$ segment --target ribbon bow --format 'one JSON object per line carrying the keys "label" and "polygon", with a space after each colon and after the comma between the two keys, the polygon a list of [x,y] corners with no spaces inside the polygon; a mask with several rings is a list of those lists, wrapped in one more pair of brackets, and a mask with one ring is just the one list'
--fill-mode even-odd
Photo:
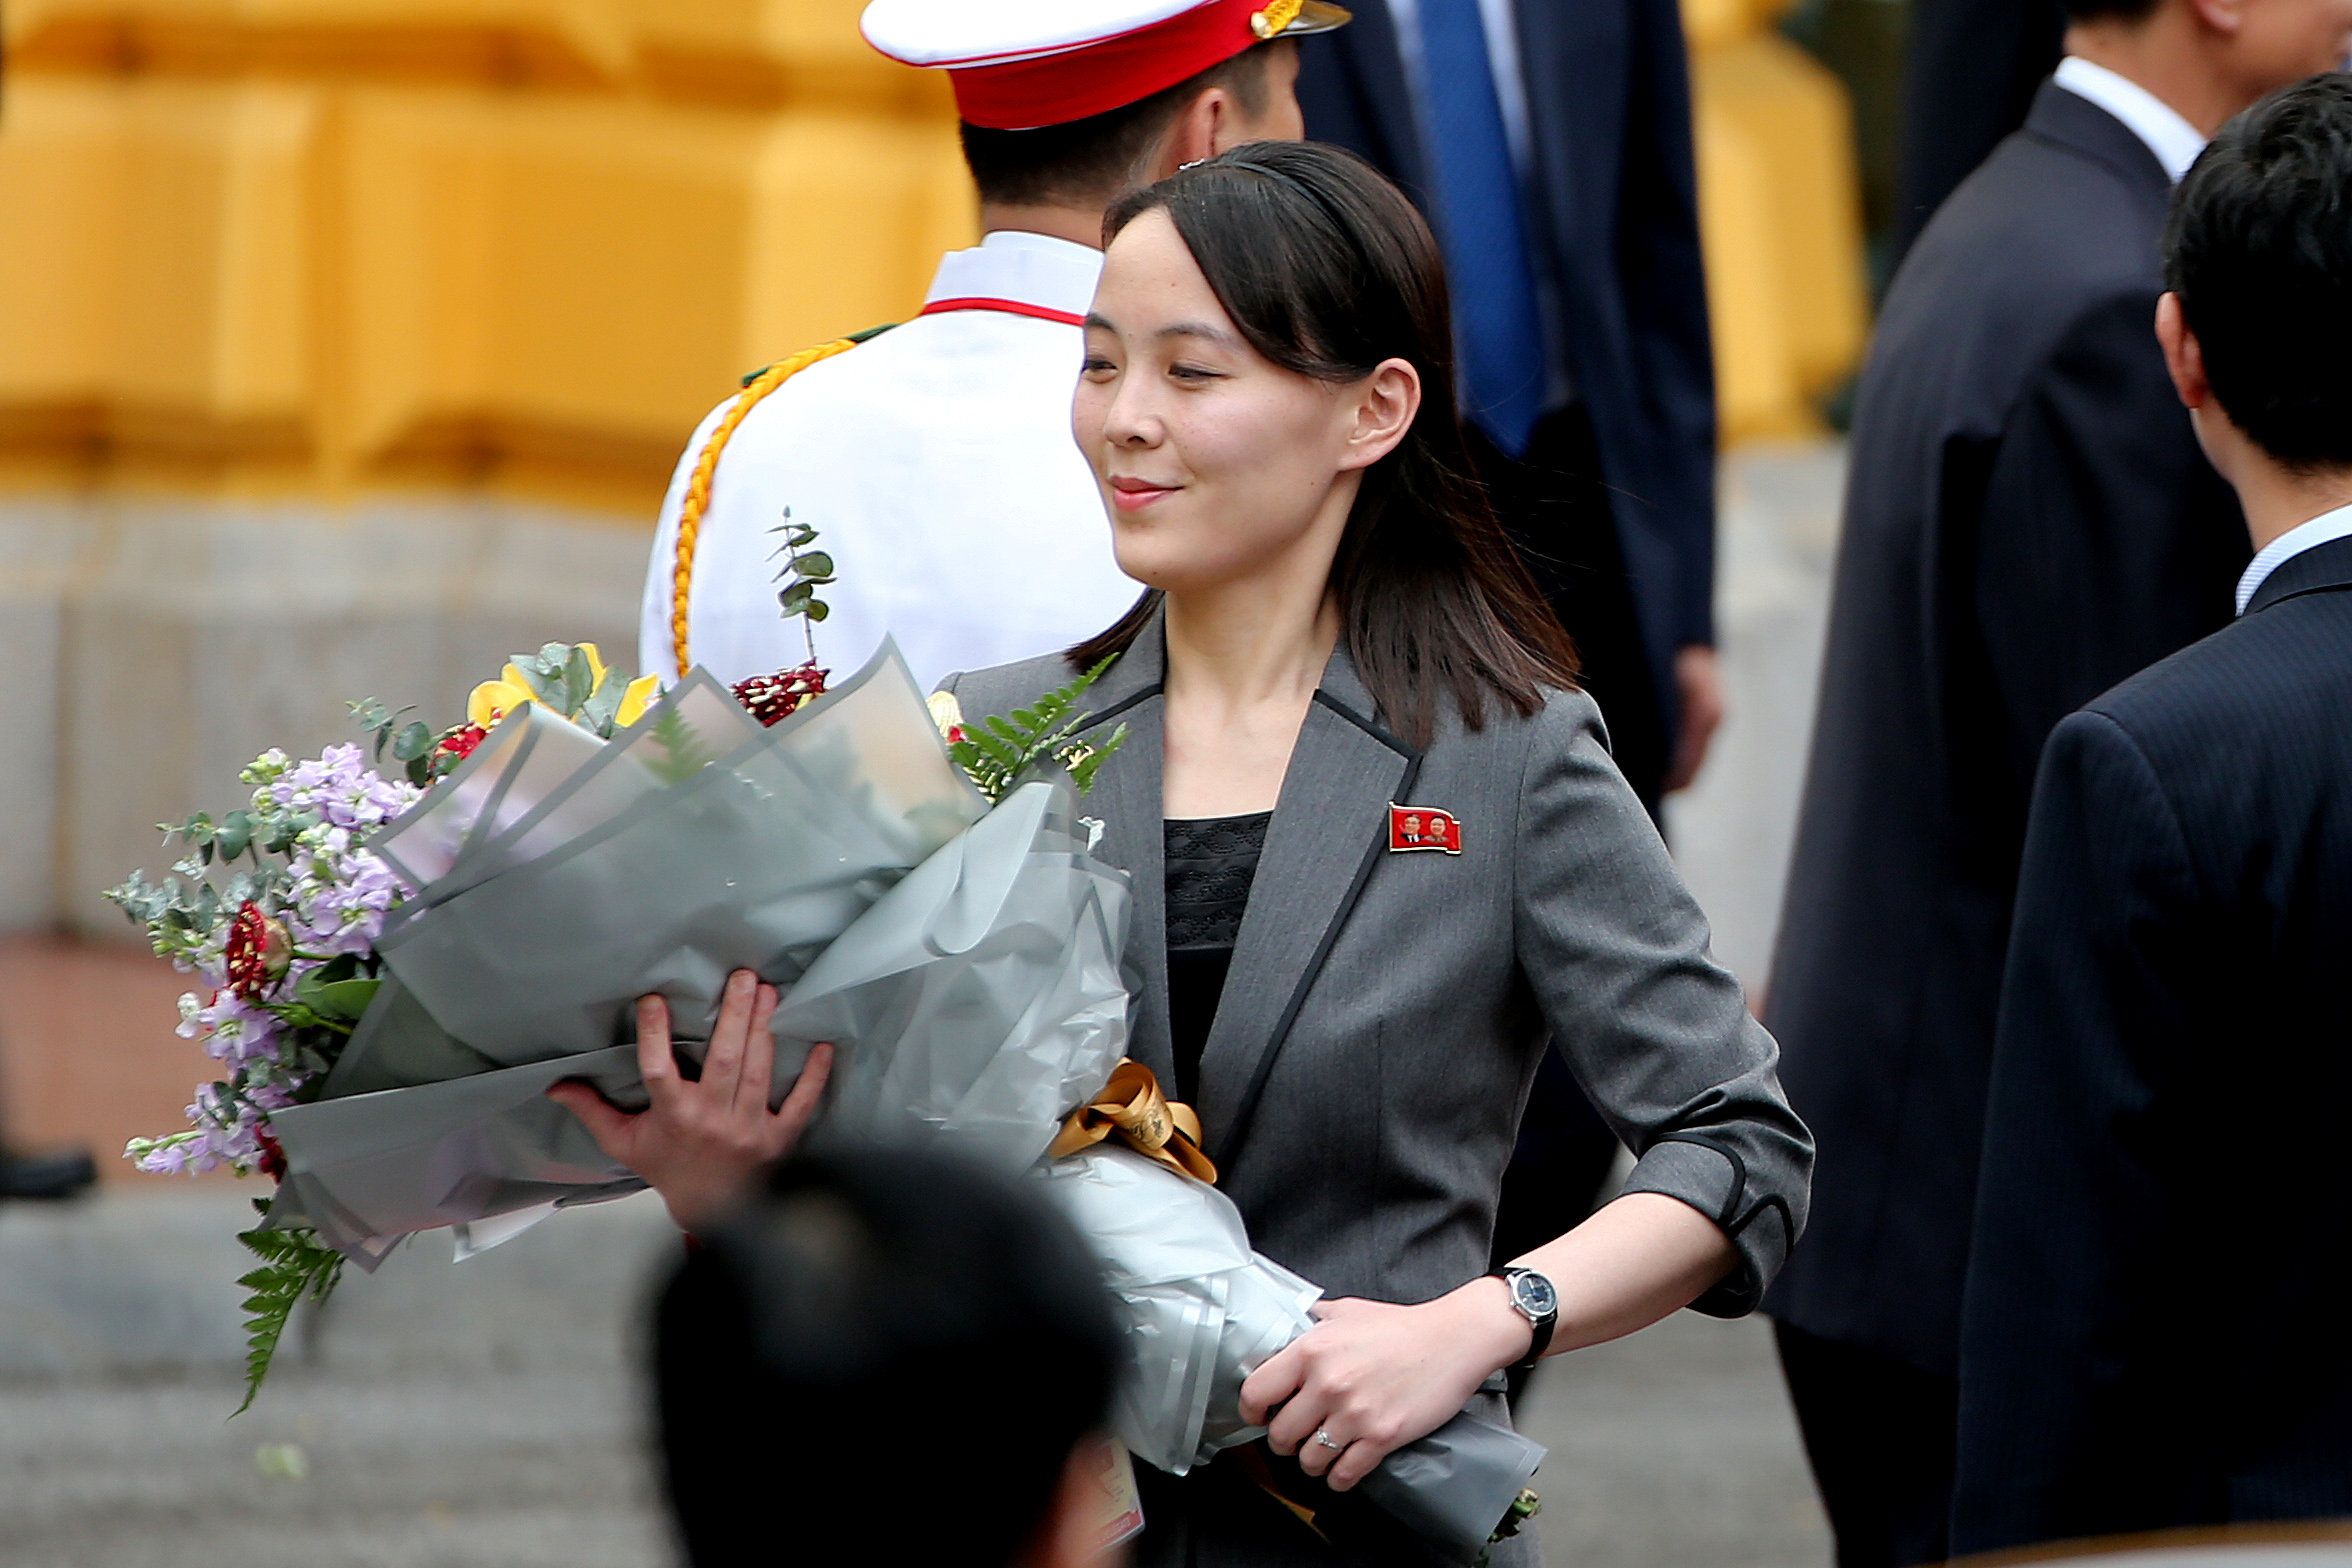
{"label": "ribbon bow", "polygon": [[1189,1106],[1168,1100],[1151,1069],[1138,1062],[1124,1059],[1095,1098],[1071,1113],[1047,1152],[1052,1159],[1079,1153],[1115,1135],[1124,1144],[1163,1165],[1208,1184],[1215,1184],[1217,1170],[1201,1150],[1202,1129],[1198,1116]]}

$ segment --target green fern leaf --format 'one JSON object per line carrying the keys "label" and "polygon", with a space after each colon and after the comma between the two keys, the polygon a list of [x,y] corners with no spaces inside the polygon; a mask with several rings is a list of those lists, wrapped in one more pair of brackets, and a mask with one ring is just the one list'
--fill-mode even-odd
{"label": "green fern leaf", "polygon": [[674,786],[688,781],[716,760],[675,705],[670,705],[657,719],[652,732],[653,755],[648,758],[648,765],[665,784]]}
{"label": "green fern leaf", "polygon": [[1017,739],[1009,740],[995,732],[993,728],[982,725],[967,725],[964,730],[970,742],[989,757],[992,762],[1009,774],[1017,773],[1026,761],[1025,751]]}
{"label": "green fern leaf", "polygon": [[338,1282],[344,1257],[307,1230],[256,1230],[240,1234],[238,1240],[264,1264],[244,1275],[236,1283],[250,1293],[242,1303],[247,1337],[247,1383],[244,1399],[231,1418],[251,1408],[294,1310],[303,1300],[324,1301]]}

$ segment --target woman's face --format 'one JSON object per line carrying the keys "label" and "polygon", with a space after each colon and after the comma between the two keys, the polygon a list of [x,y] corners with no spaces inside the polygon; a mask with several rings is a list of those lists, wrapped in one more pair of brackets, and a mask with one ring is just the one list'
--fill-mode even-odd
{"label": "woman's face", "polygon": [[1180,594],[1284,570],[1327,574],[1359,479],[1364,388],[1330,384],[1279,367],[1256,352],[1233,325],[1166,213],[1153,210],[1132,221],[1111,243],[1086,330],[1086,356],[1073,407],[1073,435],[1092,465],[1109,511],[1118,566],[1141,583]]}

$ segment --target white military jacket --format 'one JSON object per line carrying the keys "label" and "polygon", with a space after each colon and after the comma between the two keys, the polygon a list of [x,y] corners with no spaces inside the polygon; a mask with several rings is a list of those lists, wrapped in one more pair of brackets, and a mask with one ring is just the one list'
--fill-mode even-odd
{"label": "white military jacket", "polygon": [[[952,670],[988,667],[1072,643],[1113,623],[1141,592],[1114,564],[1104,505],[1070,431],[1070,407],[1083,355],[1081,321],[1100,273],[1101,253],[1060,239],[1003,230],[941,260],[921,316],[792,376],[751,409],[722,451],[694,553],[688,599],[688,657],[729,683],[806,661],[802,623],[779,616],[775,529],[787,505],[834,559],[840,581],[821,592],[832,614],[815,628],[820,663],[845,676],[891,634],[926,689]],[[672,610],[680,507],[698,455],[734,400],[728,399],[693,434],[663,503],[642,606],[640,669],[676,679]]]}

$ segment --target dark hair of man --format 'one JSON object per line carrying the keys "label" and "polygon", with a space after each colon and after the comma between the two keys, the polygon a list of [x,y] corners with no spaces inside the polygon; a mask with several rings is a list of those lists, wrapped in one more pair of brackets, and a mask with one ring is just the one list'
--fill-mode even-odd
{"label": "dark hair of man", "polygon": [[2352,357],[2352,75],[2318,76],[2264,99],[2225,125],[2176,192],[2165,241],[2166,280],[2199,344],[2212,393],[2233,423],[2261,450],[2289,469],[2305,472],[2352,467],[2352,390],[2344,376]]}
{"label": "dark hair of man", "polygon": [[[1166,212],[1237,329],[1258,353],[1284,369],[1331,383],[1359,382],[1388,358],[1404,359],[1421,374],[1422,406],[1401,444],[1366,472],[1332,568],[1347,650],[1386,724],[1411,746],[1426,747],[1449,699],[1468,728],[1478,728],[1494,698],[1525,716],[1540,708],[1546,691],[1574,685],[1576,655],[1475,479],[1456,404],[1453,336],[1442,260],[1430,230],[1409,201],[1370,165],[1340,149],[1313,143],[1249,143],[1116,201],[1105,216],[1106,244],[1138,216]],[[1130,644],[1158,602],[1149,592],[1116,626],[1070,651],[1072,665],[1085,668]]]}
{"label": "dark hair of man", "polygon": [[1224,88],[1252,117],[1263,113],[1267,107],[1266,48],[1254,45],[1230,59],[1138,101],[1084,120],[1014,132],[960,123],[965,160],[983,201],[1011,205],[1099,205],[1135,181],[1136,172],[1181,113],[1209,88]]}
{"label": "dark hair of man", "polygon": [[2064,11],[2071,22],[2090,22],[2107,20],[2138,21],[2153,16],[2162,0],[2064,0]]}
{"label": "dark hair of man", "polygon": [[657,1304],[655,1362],[660,1429],[669,1493],[691,1568],[732,1568],[761,1558],[823,1560],[845,1542],[879,1542],[881,1558],[925,1559],[943,1542],[956,1563],[984,1568],[1013,1563],[1037,1543],[1077,1443],[1105,1426],[1122,1345],[1097,1263],[1035,1189],[919,1149],[804,1159],[782,1165],[762,1194],[704,1237],[672,1278]]}

